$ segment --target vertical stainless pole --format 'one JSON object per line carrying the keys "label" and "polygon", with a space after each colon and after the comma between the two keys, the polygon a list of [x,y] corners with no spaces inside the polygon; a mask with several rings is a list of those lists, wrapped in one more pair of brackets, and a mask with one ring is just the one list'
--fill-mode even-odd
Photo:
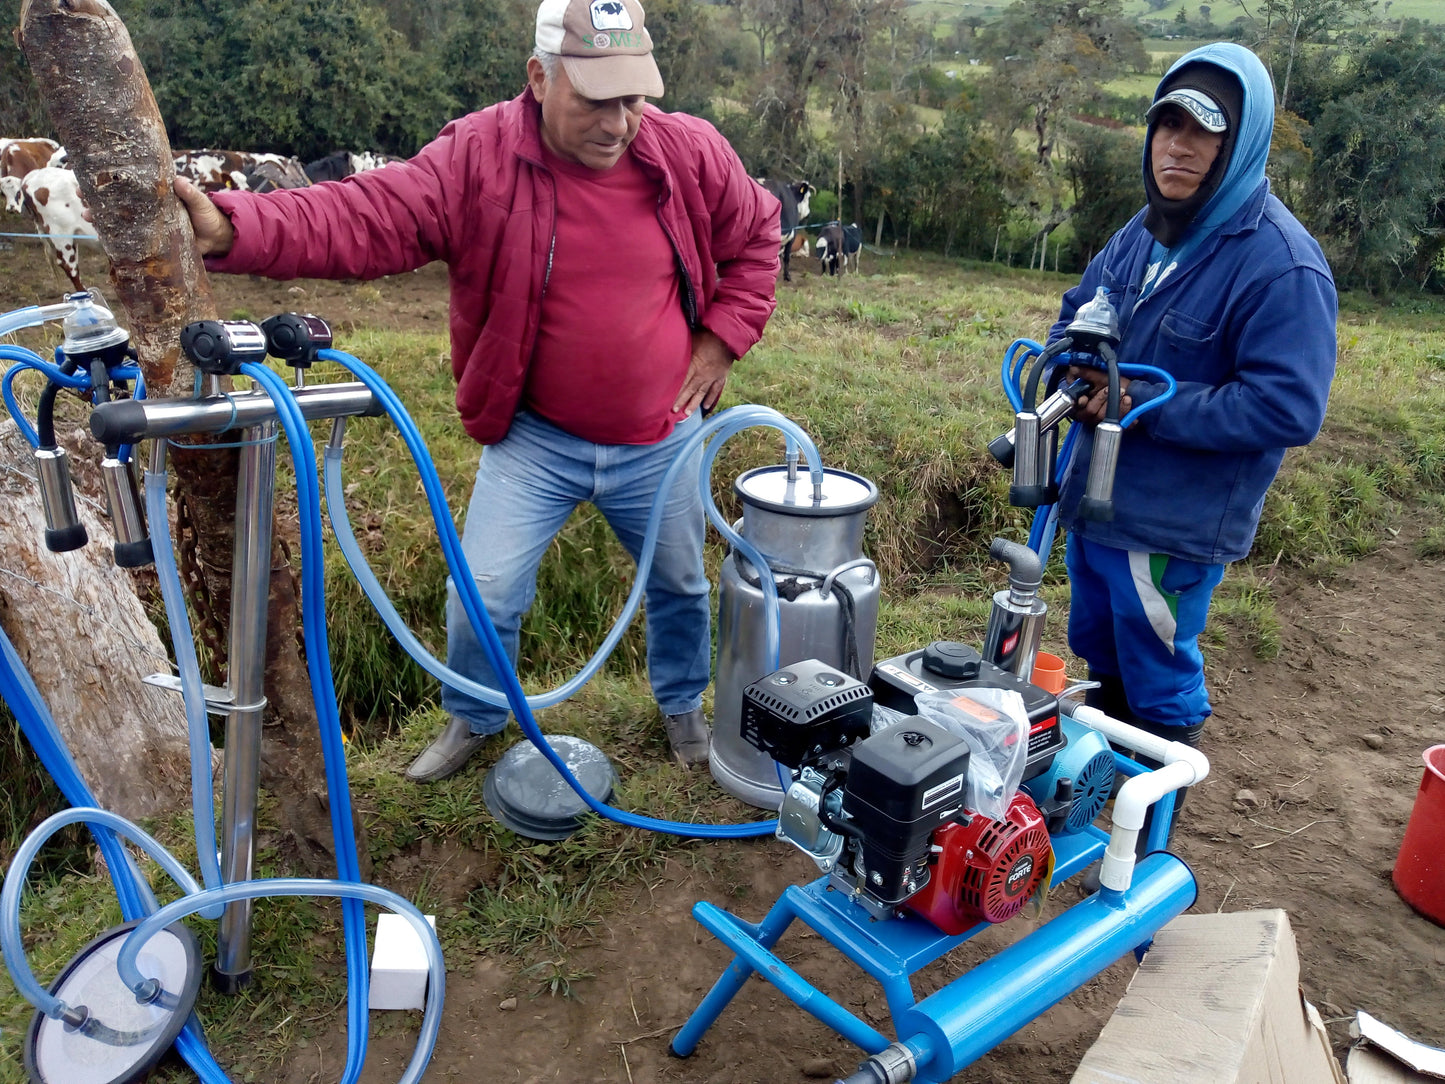
{"label": "vertical stainless pole", "polygon": [[[229,640],[228,690],[232,699],[226,722],[223,779],[221,874],[226,885],[250,879],[253,872],[255,819],[258,791],[264,693],[266,630],[271,566],[276,422],[272,420],[243,430],[238,478]],[[217,959],[212,971],[213,984],[224,993],[234,993],[248,985],[252,977],[250,946],[252,900],[229,903],[219,926]]]}

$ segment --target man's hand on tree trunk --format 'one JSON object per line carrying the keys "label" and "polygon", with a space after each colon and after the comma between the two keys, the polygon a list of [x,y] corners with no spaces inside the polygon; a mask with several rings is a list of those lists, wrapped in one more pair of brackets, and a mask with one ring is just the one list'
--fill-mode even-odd
{"label": "man's hand on tree trunk", "polygon": [[198,250],[202,256],[225,256],[230,250],[234,240],[234,230],[228,217],[213,203],[209,197],[186,178],[177,176],[174,183],[175,193],[185,207],[190,218]]}

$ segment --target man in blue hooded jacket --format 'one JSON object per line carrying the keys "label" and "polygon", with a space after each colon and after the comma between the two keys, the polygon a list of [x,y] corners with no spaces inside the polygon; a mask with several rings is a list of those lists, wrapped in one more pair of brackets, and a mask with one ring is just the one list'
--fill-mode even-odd
{"label": "man in blue hooded jacket", "polygon": [[1108,379],[1097,368],[1070,369],[1094,385],[1075,410],[1085,429],[1059,501],[1060,522],[1069,530],[1065,560],[1072,586],[1068,642],[1101,687],[1088,693],[1088,703],[1162,736],[1196,746],[1211,710],[1197,639],[1225,565],[1249,553],[1268,489],[1289,447],[1309,444],[1321,428],[1335,365],[1337,298],[1330,270],[1317,243],[1270,190],[1264,173],[1273,128],[1274,96],[1268,72],[1251,51],[1237,45],[1219,42],[1190,52],[1173,65],[1160,84],[1148,113],[1143,172],[1147,204],[1105,247],[1064,300],[1050,339],[1060,337],[1078,307],[1103,288],[1120,318],[1119,362],[1155,365],[1177,379],[1176,395],[1131,423],[1127,411],[1163,394],[1163,383],[1121,380],[1123,424],[1110,521],[1086,520],[1079,512],[1096,425],[1103,417]]}

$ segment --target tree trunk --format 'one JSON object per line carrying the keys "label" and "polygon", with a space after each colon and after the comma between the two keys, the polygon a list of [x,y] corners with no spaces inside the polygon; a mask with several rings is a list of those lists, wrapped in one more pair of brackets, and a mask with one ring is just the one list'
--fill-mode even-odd
{"label": "tree trunk", "polygon": [[50,713],[72,752],[81,775],[102,806],[132,821],[185,808],[190,790],[187,728],[181,696],[142,682],[144,674],[170,671],[169,655],[133,589],[129,574],[115,566],[105,545],[111,530],[90,500],[76,499],[76,510],[92,544],[67,553],[50,553],[44,546],[45,520],[31,451],[12,420],[0,422],[0,497],[6,514],[0,518],[0,623],[41,692]]}
{"label": "tree trunk", "polygon": [[[58,136],[64,144],[111,267],[112,284],[128,317],[150,394],[190,396],[194,372],[179,358],[178,333],[190,321],[216,318],[215,304],[184,208],[173,194],[174,166],[162,118],[127,30],[106,0],[23,0],[18,37]],[[269,700],[261,781],[281,798],[284,827],[292,833],[308,871],[321,873],[332,849],[320,745],[305,663],[296,643],[297,609],[295,585],[278,541],[273,557],[268,620],[266,695]],[[236,487],[236,450],[181,451],[171,457],[176,474],[181,563],[199,613],[202,636],[221,659],[229,607]]]}

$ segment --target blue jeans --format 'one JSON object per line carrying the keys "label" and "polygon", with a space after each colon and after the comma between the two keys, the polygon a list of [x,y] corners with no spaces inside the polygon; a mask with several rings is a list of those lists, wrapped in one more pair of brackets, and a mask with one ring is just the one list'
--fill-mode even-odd
{"label": "blue jeans", "polygon": [[1098,544],[1070,533],[1066,547],[1066,563],[1071,590],[1068,636],[1071,650],[1086,662],[1092,673],[1121,678],[1130,711],[1145,721],[1159,727],[1191,727],[1202,723],[1211,713],[1198,637],[1204,628],[1213,591],[1222,579],[1225,565],[1200,563],[1160,554],[1126,551]]}
{"label": "blue jeans", "polygon": [[[517,655],[520,623],[535,598],[537,573],[544,553],[577,505],[587,500],[600,511],[635,562],[640,554],[649,513],[658,485],[683,443],[702,425],[699,412],[679,424],[670,436],[653,445],[599,445],[572,436],[533,413],[518,413],[505,439],[483,451],[463,531],[462,547],[490,617],[514,666]],[[656,701],[664,714],[679,714],[698,708],[711,676],[710,586],[702,566],[705,516],[697,487],[701,448],[691,455],[692,465],[679,471],[665,507],[645,595],[648,672]],[[489,688],[501,689],[449,578],[447,610],[447,666]],[[509,713],[443,685],[442,704],[447,713],[466,720],[475,735],[504,730]]]}

